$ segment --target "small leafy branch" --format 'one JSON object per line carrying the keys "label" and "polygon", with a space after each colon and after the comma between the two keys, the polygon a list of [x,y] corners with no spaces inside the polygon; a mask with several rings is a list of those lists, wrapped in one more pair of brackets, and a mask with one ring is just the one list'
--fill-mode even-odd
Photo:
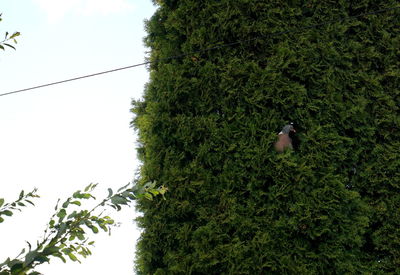
{"label": "small leafy branch", "polygon": [[78,210],[84,200],[93,200],[97,199],[91,194],[98,184],[91,184],[82,191],[76,191],[72,196],[68,198],[61,204],[59,199],[55,208],[55,212],[52,216],[44,232],[43,238],[37,242],[35,248],[28,242],[28,249],[23,249],[19,255],[13,259],[8,258],[6,261],[0,264],[0,275],[36,275],[41,274],[34,270],[35,267],[45,262],[50,262],[51,257],[57,257],[66,263],[66,257],[73,261],[80,262],[79,256],[85,258],[91,254],[90,247],[94,245],[94,241],[89,241],[88,232],[92,232],[96,234],[101,230],[110,234],[112,227],[116,225],[114,220],[109,216],[104,214],[105,208],[112,208],[118,211],[125,205],[129,205],[132,201],[142,197],[150,200],[159,195],[163,196],[167,192],[167,188],[163,186],[155,189],[156,183],[151,182],[144,185],[135,185],[131,187],[131,183],[121,188],[114,194],[113,189],[108,189],[108,196],[90,210]]}
{"label": "small leafy branch", "polygon": [[[14,46],[10,44],[12,42],[16,44],[17,44],[17,40],[16,39],[19,35],[20,37],[20,32],[15,32],[10,35],[7,31],[4,38],[1,42],[0,40],[0,49],[5,50],[5,46],[11,48],[15,50],[15,48]],[[1,19],[2,14],[0,14],[0,22],[2,21],[2,17]]]}
{"label": "small leafy branch", "polygon": [[21,208],[27,206],[25,205],[29,204],[34,206],[34,202],[33,204],[32,199],[40,197],[37,194],[37,189],[35,188],[34,190],[26,194],[25,193],[24,191],[21,191],[18,199],[13,202],[9,203],[5,203],[5,200],[2,198],[0,198],[0,222],[1,224],[4,220],[3,216],[11,216],[13,215],[13,211],[22,211]]}

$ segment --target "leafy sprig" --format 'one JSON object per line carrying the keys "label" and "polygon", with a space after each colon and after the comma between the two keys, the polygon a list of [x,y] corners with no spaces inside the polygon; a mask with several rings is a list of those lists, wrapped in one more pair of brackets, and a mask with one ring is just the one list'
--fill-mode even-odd
{"label": "leafy sprig", "polygon": [[[20,32],[15,32],[11,34],[7,32],[6,31],[4,39],[1,41],[0,42],[0,49],[5,50],[6,46],[7,47],[11,48],[15,50],[15,47],[9,43],[12,43],[17,44],[17,40],[16,39],[19,35],[20,37]],[[1,19],[2,14],[0,14],[0,22],[2,21],[2,17]]]}
{"label": "leafy sprig", "polygon": [[37,189],[35,188],[34,190],[28,193],[26,193],[23,191],[20,192],[18,199],[10,203],[5,203],[5,200],[2,198],[0,198],[0,222],[1,224],[4,220],[5,215],[6,216],[10,216],[9,217],[13,215],[15,211],[22,211],[22,207],[24,207],[28,205],[29,204],[34,206],[32,199],[40,197],[37,194]]}
{"label": "leafy sprig", "polygon": [[168,189],[163,186],[156,188],[156,182],[150,182],[144,185],[135,185],[131,183],[120,188],[115,194],[112,189],[108,188],[108,196],[90,210],[83,209],[79,209],[85,200],[96,200],[92,193],[98,184],[90,184],[82,191],[77,191],[70,197],[66,199],[63,203],[57,202],[54,213],[48,223],[41,241],[37,241],[34,250],[29,242],[27,249],[23,249],[19,255],[13,259],[9,258],[0,265],[0,275],[34,275],[41,274],[33,270],[35,267],[45,262],[50,262],[52,257],[60,258],[64,263],[69,259],[75,261],[80,262],[80,257],[86,258],[92,254],[90,249],[95,243],[89,239],[88,233],[92,232],[96,234],[102,231],[110,233],[112,227],[116,225],[115,221],[109,216],[104,213],[106,208],[112,208],[119,211],[125,206],[129,205],[132,201],[142,197],[150,200],[159,195],[164,196]]}

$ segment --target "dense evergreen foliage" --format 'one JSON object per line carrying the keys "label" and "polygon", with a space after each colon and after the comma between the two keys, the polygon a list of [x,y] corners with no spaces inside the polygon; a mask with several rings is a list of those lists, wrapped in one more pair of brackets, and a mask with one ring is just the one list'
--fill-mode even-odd
{"label": "dense evergreen foliage", "polygon": [[[139,242],[136,267],[139,274],[400,274],[400,9],[344,20],[339,19],[399,5],[395,0],[318,1],[226,0],[158,0],[159,9],[147,23],[148,35],[145,42],[151,49],[151,60],[164,60],[150,65],[151,78],[142,101],[134,102],[134,125],[139,129],[140,141],[139,154],[143,163],[140,177],[143,182],[157,180],[170,188],[166,200],[159,199],[155,204],[144,200],[137,205],[144,215],[138,220],[144,231]],[[295,122],[299,143],[296,150],[277,154],[273,145],[282,126],[291,121]],[[179,59],[162,59],[241,40],[240,44],[200,52]],[[305,29],[300,28],[327,21],[332,23]],[[299,29],[275,36],[268,34]]]}

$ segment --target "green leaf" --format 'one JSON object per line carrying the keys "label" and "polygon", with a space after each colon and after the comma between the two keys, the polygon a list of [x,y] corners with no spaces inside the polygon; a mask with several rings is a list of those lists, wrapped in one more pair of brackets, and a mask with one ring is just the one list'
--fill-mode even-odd
{"label": "green leaf", "polygon": [[120,194],[120,195],[125,198],[129,198],[129,196],[131,193],[131,192],[127,190],[123,192]]}
{"label": "green leaf", "polygon": [[79,190],[73,193],[73,198],[83,198],[83,196]]}
{"label": "green leaf", "polygon": [[65,209],[61,209],[57,214],[57,217],[61,218],[59,219],[62,220],[66,215],[66,210]]}
{"label": "green leaf", "polygon": [[103,224],[99,224],[100,227],[103,231],[108,232],[108,230],[107,226]]}
{"label": "green leaf", "polygon": [[11,269],[11,274],[20,274],[20,272],[21,272],[23,268],[23,264],[21,263],[17,263],[13,265]]}
{"label": "green leaf", "polygon": [[116,222],[112,219],[109,220],[108,219],[106,223],[111,225],[115,223]]}
{"label": "green leaf", "polygon": [[123,197],[118,195],[114,195],[116,196],[111,197],[111,203],[113,203],[115,205],[126,205],[128,201]]}
{"label": "green leaf", "polygon": [[88,199],[92,198],[95,199],[95,197],[88,193],[84,194],[83,197],[84,199]]}
{"label": "green leaf", "polygon": [[[19,195],[19,200],[21,200],[24,196],[24,190],[22,190]],[[11,47],[15,49],[15,48],[7,44],[4,44]]]}
{"label": "green leaf", "polygon": [[131,183],[128,183],[128,184],[120,188],[119,188],[117,192],[119,192],[127,188]]}
{"label": "green leaf", "polygon": [[0,198],[0,207],[4,204],[5,200],[2,198]]}
{"label": "green leaf", "polygon": [[85,236],[81,233],[78,233],[76,234],[79,240],[81,241],[85,240]]}
{"label": "green leaf", "polygon": [[62,206],[63,208],[67,208],[70,202],[69,198],[68,200],[63,203]]}
{"label": "green leaf", "polygon": [[64,264],[65,262],[66,264],[66,259],[61,255],[63,254],[54,254],[53,256],[58,258],[62,260]]}
{"label": "green leaf", "polygon": [[63,253],[67,255],[68,254],[72,252],[72,250],[68,248],[65,248],[61,250]]}
{"label": "green leaf", "polygon": [[149,200],[153,200],[153,196],[149,193],[145,193],[144,196],[145,198]]}
{"label": "green leaf", "polygon": [[91,189],[92,185],[92,183],[90,184],[89,185],[85,187],[84,191],[87,192]]}
{"label": "green leaf", "polygon": [[23,248],[18,256],[23,254],[24,252],[25,254],[25,248]]}
{"label": "green leaf", "polygon": [[58,199],[55,207],[55,211],[59,210],[58,209],[59,204],[60,200],[61,199]]}
{"label": "green leaf", "polygon": [[32,247],[30,243],[31,242],[26,241],[27,244],[29,248],[29,251],[31,251]]}
{"label": "green leaf", "polygon": [[50,228],[53,228],[55,223],[55,220],[50,220],[49,224]]}
{"label": "green leaf", "polygon": [[144,184],[144,188],[146,189],[150,189],[155,187],[156,185],[156,181],[152,181],[154,182],[146,182],[148,183]]}
{"label": "green leaf", "polygon": [[13,212],[9,210],[5,210],[5,211],[0,212],[0,214],[3,214],[7,216],[12,216],[13,214]]}
{"label": "green leaf", "polygon": [[7,43],[4,43],[4,45],[5,45],[15,50],[17,49],[13,46]]}
{"label": "green leaf", "polygon": [[34,261],[39,263],[40,264],[45,262],[49,262],[51,260],[47,257],[42,255],[38,255],[34,260]]}
{"label": "green leaf", "polygon": [[39,254],[37,251],[31,251],[27,253],[25,257],[24,266],[27,266],[31,264]]}
{"label": "green leaf", "polygon": [[25,200],[25,201],[33,206],[35,206],[33,202],[29,200]]}
{"label": "green leaf", "polygon": [[155,196],[159,195],[161,193],[159,191],[155,189],[152,189],[148,191],[150,193]]}
{"label": "green leaf", "polygon": [[10,274],[14,274],[13,272],[15,272],[15,274],[18,274],[17,272],[21,270],[23,266],[23,262],[17,259],[15,259],[13,260],[8,262],[7,265],[7,266],[11,268],[11,272],[13,273]]}
{"label": "green leaf", "polygon": [[78,258],[72,253],[68,253],[67,255],[71,260],[75,262],[78,261],[79,262]]}
{"label": "green leaf", "polygon": [[59,228],[58,231],[58,235],[61,235],[66,232],[66,231],[68,227],[66,224],[67,223],[62,222],[64,223],[61,223]]}
{"label": "green leaf", "polygon": [[113,190],[110,188],[108,188],[108,198],[110,198],[113,194]]}
{"label": "green leaf", "polygon": [[67,219],[75,218],[77,215],[78,214],[77,211],[73,211],[72,213],[68,215]]}
{"label": "green leaf", "polygon": [[47,247],[43,250],[43,254],[48,255],[53,255],[54,257],[54,254],[59,253],[60,249],[60,247],[54,246],[50,246],[52,247]]}
{"label": "green leaf", "polygon": [[91,231],[92,229],[93,233],[97,234],[99,231],[99,229],[95,226],[91,226]]}
{"label": "green leaf", "polygon": [[12,34],[9,39],[14,39],[16,37],[20,36],[20,32],[16,32]]}

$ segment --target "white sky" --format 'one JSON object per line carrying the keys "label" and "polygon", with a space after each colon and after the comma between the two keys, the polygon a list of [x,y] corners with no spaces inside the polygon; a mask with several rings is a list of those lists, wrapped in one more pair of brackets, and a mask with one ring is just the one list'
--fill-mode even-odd
{"label": "white sky", "polygon": [[[29,191],[35,187],[39,188],[40,199],[36,200],[36,207],[31,207],[0,224],[0,263],[9,256],[16,256],[25,245],[25,240],[34,244],[42,233],[58,198],[65,198],[92,182],[99,183],[99,197],[106,195],[108,186],[116,189],[132,180],[139,164],[136,158],[134,132],[128,127],[133,115],[129,112],[131,99],[141,97],[144,85],[148,79],[148,73],[143,66],[129,70],[13,95],[0,97],[0,196],[10,201],[17,196],[22,189]],[[142,40],[145,35],[143,20],[150,17],[155,9],[149,0],[0,0],[0,11],[3,15],[3,20],[0,24],[0,36],[6,31],[19,31],[23,34],[18,40],[17,51],[9,50],[0,53],[0,93],[42,84],[50,82],[143,62],[145,49]],[[123,275],[134,274],[133,266],[135,243],[140,234],[132,221],[136,214],[133,208],[127,208],[119,214],[111,214],[123,223],[121,227],[114,230],[111,238],[106,234],[95,235],[96,247],[92,249],[93,255],[80,264],[71,262],[64,264],[56,258],[49,265],[44,264],[37,270],[47,275],[86,274],[114,274]]]}

